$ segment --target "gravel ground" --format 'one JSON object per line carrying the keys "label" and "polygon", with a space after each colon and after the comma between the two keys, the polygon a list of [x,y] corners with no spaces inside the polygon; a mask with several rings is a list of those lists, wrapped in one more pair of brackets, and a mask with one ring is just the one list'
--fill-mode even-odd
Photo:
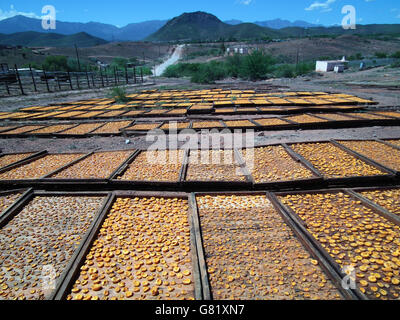
{"label": "gravel ground", "polygon": [[[126,144],[127,138],[123,137],[93,137],[81,139],[62,139],[56,138],[52,139],[30,138],[14,138],[0,139],[0,148],[4,153],[38,151],[46,149],[50,152],[81,152],[92,151],[96,149],[105,151],[112,150],[119,150],[146,149],[151,143],[146,141],[146,137],[133,137],[129,138],[129,144]],[[250,139],[249,146],[253,143],[257,146],[261,146],[270,144],[302,142],[317,141],[324,141],[332,139],[400,139],[400,127],[372,127],[370,128],[314,130],[309,130],[303,131],[299,130],[277,131],[259,132],[255,134],[255,139]],[[197,146],[197,140],[191,143],[192,146]],[[171,139],[176,141],[176,135],[172,135]]]}

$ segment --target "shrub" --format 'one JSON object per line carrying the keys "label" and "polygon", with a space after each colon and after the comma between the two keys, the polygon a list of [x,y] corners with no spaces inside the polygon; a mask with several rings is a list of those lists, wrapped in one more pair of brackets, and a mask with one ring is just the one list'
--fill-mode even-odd
{"label": "shrub", "polygon": [[395,62],[389,66],[392,68],[400,68],[400,61],[397,61]]}
{"label": "shrub", "polygon": [[375,57],[380,58],[387,58],[388,54],[387,56],[387,53],[383,52],[376,52],[375,55]]}
{"label": "shrub", "polygon": [[396,51],[398,52],[392,54],[391,57],[396,59],[400,59],[400,51]]}
{"label": "shrub", "polygon": [[117,68],[119,70],[124,70],[126,65],[129,61],[130,60],[121,57],[117,57],[115,58],[114,58],[110,66],[113,68]]}
{"label": "shrub", "polygon": [[281,78],[292,78],[308,74],[314,71],[314,64],[312,63],[300,63],[296,65],[294,64],[286,64],[280,65],[275,67],[273,73],[274,77]]}
{"label": "shrub", "polygon": [[276,67],[273,73],[274,77],[281,78],[291,78],[295,77],[295,67],[292,65],[285,64]]}
{"label": "shrub", "polygon": [[[151,68],[149,67],[144,66],[144,67],[139,68],[142,69],[143,74],[144,76],[147,75],[153,75],[153,72]],[[139,71],[140,73],[140,70]]]}
{"label": "shrub", "polygon": [[355,57],[357,60],[361,60],[365,58],[363,57],[362,53],[357,53],[355,56]]}
{"label": "shrub", "polygon": [[197,63],[192,64],[184,63],[177,63],[179,64],[169,66],[165,71],[163,75],[163,76],[171,78],[186,77],[190,77],[195,73],[199,71],[201,64]]}
{"label": "shrub", "polygon": [[194,73],[191,78],[191,82],[196,83],[208,84],[213,83],[217,80],[221,80],[228,76],[228,74],[225,69],[223,64],[214,61],[207,64],[202,64],[197,72]]}
{"label": "shrub", "polygon": [[305,75],[310,73],[314,71],[315,70],[315,66],[314,63],[309,63],[303,62],[305,63],[301,63],[297,64],[296,69],[296,75],[299,76]]}
{"label": "shrub", "polygon": [[68,71],[68,58],[65,56],[47,56],[43,64],[43,68],[50,71]]}
{"label": "shrub", "polygon": [[214,61],[207,63],[181,63],[168,67],[162,76],[169,77],[190,77],[192,82],[197,83],[211,83],[229,77],[254,80],[265,79],[272,75],[276,77],[294,77],[312,72],[314,69],[314,63],[301,63],[297,65],[288,64],[276,65],[277,60],[261,51],[256,51],[247,56],[235,55],[228,57],[225,61],[221,62]]}
{"label": "shrub", "polygon": [[225,51],[226,50],[222,51],[224,49],[220,48],[221,49],[216,48],[212,48],[210,49],[201,51],[197,51],[189,53],[185,56],[185,59],[188,60],[194,59],[198,57],[213,56],[213,57],[221,55],[221,51],[223,54]]}
{"label": "shrub", "polygon": [[41,66],[37,63],[35,62],[31,62],[33,63],[26,63],[22,65],[22,68],[29,68],[30,65],[32,69],[40,70],[43,67]]}
{"label": "shrub", "polygon": [[262,51],[256,50],[252,54],[245,56],[243,63],[242,73],[242,77],[253,81],[258,80],[265,79],[267,74],[272,71],[275,62],[272,56],[266,54]]}
{"label": "shrub", "polygon": [[243,65],[243,61],[242,57],[236,54],[232,56],[229,56],[225,62],[227,71],[230,76],[234,78],[239,78],[242,72]]}
{"label": "shrub", "polygon": [[126,96],[126,92],[124,88],[118,87],[113,87],[110,92],[109,94],[109,98],[114,99],[118,103],[123,103],[129,101],[129,100]]}

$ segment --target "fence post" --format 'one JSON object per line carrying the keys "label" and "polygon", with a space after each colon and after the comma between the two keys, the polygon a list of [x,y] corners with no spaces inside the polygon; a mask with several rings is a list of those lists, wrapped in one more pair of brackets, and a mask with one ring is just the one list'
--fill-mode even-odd
{"label": "fence post", "polygon": [[136,74],[136,69],[135,65],[133,69],[134,75],[134,83],[136,84],[137,83]]}
{"label": "fence post", "polygon": [[126,84],[129,84],[128,73],[127,67],[125,65],[125,70]]}
{"label": "fence post", "polygon": [[61,90],[61,86],[59,77],[56,75],[55,74],[57,82],[60,92]]}
{"label": "fence post", "polygon": [[141,73],[140,71],[141,79],[142,84],[144,82],[143,79],[143,68],[140,69]]}
{"label": "fence post", "polygon": [[85,71],[86,75],[86,79],[88,86],[89,90],[90,89],[90,85],[89,76],[87,73],[87,66]]}
{"label": "fence post", "polygon": [[49,93],[50,91],[50,90],[49,86],[46,72],[44,66],[43,68],[43,72],[46,84],[47,90]]}
{"label": "fence post", "polygon": [[7,80],[6,79],[5,84],[8,95],[10,95],[10,91]]}
{"label": "fence post", "polygon": [[67,71],[68,73],[68,77],[71,90],[73,90],[73,87],[70,73],[71,72]]}
{"label": "fence post", "polygon": [[34,86],[34,91],[37,92],[37,89],[35,80],[31,65],[29,65],[31,75],[33,84]]}
{"label": "fence post", "polygon": [[79,74],[77,73],[76,72],[76,77],[78,90],[80,90],[79,78]]}
{"label": "fence post", "polygon": [[108,70],[108,66],[105,71],[106,79],[107,86],[109,86]]}
{"label": "fence post", "polygon": [[87,85],[88,83],[88,87],[90,90],[90,85],[89,76],[87,72],[87,66],[86,66],[85,70]]}
{"label": "fence post", "polygon": [[116,86],[118,83],[117,75],[116,71],[116,67],[114,67],[114,81]]}
{"label": "fence post", "polygon": [[104,87],[104,81],[102,72],[102,68],[100,66],[100,75],[101,77],[102,87]]}
{"label": "fence post", "polygon": [[15,65],[15,70],[19,84],[22,96],[23,94],[24,96],[24,92],[20,76],[18,70],[16,63]]}
{"label": "fence post", "polygon": [[95,83],[93,72],[91,72],[92,85],[94,88],[95,86],[96,88]]}

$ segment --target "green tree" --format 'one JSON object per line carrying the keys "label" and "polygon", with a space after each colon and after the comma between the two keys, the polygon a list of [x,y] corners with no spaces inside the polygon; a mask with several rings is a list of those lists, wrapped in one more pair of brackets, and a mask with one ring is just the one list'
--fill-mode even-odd
{"label": "green tree", "polygon": [[273,70],[272,68],[275,62],[272,56],[265,54],[262,50],[257,50],[250,54],[246,56],[244,60],[243,77],[252,80],[252,81],[264,79],[268,76],[266,75]]}
{"label": "green tree", "polygon": [[239,78],[242,72],[243,63],[243,59],[240,55],[236,54],[232,56],[229,56],[225,62],[226,68],[230,76],[234,78]]}
{"label": "green tree", "polygon": [[220,47],[221,53],[221,55],[224,55],[226,51],[226,48],[224,40],[223,40]]}
{"label": "green tree", "polygon": [[120,57],[115,57],[117,58],[114,58],[111,64],[112,69],[113,68],[115,67],[120,70],[124,70],[126,66],[126,65],[129,61],[128,59]]}
{"label": "green tree", "polygon": [[65,56],[47,56],[43,64],[43,66],[45,70],[54,71],[68,71],[68,58]]}

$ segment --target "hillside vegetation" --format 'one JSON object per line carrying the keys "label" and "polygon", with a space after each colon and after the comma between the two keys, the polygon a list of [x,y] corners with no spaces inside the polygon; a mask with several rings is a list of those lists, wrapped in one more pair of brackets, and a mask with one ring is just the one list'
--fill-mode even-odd
{"label": "hillside vegetation", "polygon": [[213,61],[206,63],[181,63],[168,67],[163,76],[173,78],[186,77],[190,77],[192,82],[197,83],[210,83],[230,77],[234,78],[238,78],[255,81],[275,77],[285,77],[290,78],[310,73],[314,70],[315,64],[311,62],[310,63],[288,64],[280,62],[274,57],[260,50],[246,56],[234,55],[222,61]]}
{"label": "hillside vegetation", "polygon": [[64,35],[53,33],[42,33],[30,31],[31,32],[23,32],[6,35],[7,34],[0,34],[0,44],[3,45],[21,46],[28,47],[73,47],[75,44],[80,47],[90,47],[108,43],[105,40],[98,38],[92,36],[86,33],[79,33],[71,35]]}

